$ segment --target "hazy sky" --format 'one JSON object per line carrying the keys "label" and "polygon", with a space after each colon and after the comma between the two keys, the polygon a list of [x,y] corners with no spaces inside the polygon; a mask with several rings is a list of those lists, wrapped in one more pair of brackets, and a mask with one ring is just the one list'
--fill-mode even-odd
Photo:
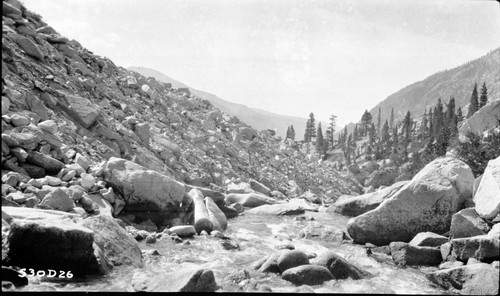
{"label": "hazy sky", "polygon": [[481,56],[500,45],[500,10],[497,1],[357,0],[326,1],[304,0],[98,0],[22,0],[28,9],[40,14],[46,22],[63,35],[76,40],[96,54],[110,58],[119,66],[141,66],[157,70],[192,87],[216,94],[223,99],[281,114],[307,117],[312,111],[317,119],[328,119],[330,114],[337,114],[339,125],[359,120],[364,110],[369,109],[391,94],[438,71],[451,68]]}

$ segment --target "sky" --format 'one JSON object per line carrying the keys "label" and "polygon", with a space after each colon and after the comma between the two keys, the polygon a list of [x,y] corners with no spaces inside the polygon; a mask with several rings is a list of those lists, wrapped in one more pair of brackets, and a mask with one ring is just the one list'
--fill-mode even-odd
{"label": "sky", "polygon": [[479,57],[500,46],[500,9],[497,1],[450,0],[208,0],[21,0],[28,9],[41,15],[46,22],[63,35],[77,41],[95,54],[109,58],[121,67],[136,66],[151,68],[192,87],[214,94],[226,100],[276,113],[307,118],[312,111],[317,120],[327,121],[331,114],[337,115],[338,126],[358,121],[365,109],[369,109],[393,93],[436,72],[452,68]]}

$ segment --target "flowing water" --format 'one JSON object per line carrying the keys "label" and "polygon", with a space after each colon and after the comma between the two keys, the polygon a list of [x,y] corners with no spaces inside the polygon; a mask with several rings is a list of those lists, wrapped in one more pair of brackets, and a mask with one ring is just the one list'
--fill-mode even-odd
{"label": "flowing water", "polygon": [[[229,221],[229,225],[224,234],[239,244],[241,250],[226,250],[220,245],[223,240],[209,236],[196,236],[191,239],[186,239],[189,243],[175,243],[168,236],[151,245],[141,242],[140,247],[144,250],[157,250],[160,255],[154,256],[145,256],[144,268],[115,267],[112,273],[104,277],[89,278],[77,283],[43,283],[27,289],[38,290],[44,287],[55,288],[59,291],[135,291],[132,283],[146,279],[151,282],[160,281],[166,274],[181,270],[195,268],[211,269],[214,273],[216,281],[220,287],[219,291],[229,292],[246,291],[256,291],[259,287],[268,286],[275,292],[298,292],[298,287],[287,281],[283,280],[275,273],[266,274],[255,271],[251,266],[253,262],[277,250],[276,245],[293,244],[296,250],[319,254],[328,250],[333,250],[351,262],[376,275],[371,278],[359,280],[333,280],[317,286],[310,286],[315,292],[326,293],[427,294],[451,294],[434,285],[426,279],[424,273],[437,268],[400,268],[389,262],[382,262],[367,254],[363,246],[351,244],[340,244],[315,240],[298,238],[297,234],[310,221],[304,220],[296,220],[294,216],[268,216],[244,214]],[[348,218],[340,215],[322,213],[306,212],[303,216],[312,217],[318,222],[345,230]],[[252,278],[241,283],[233,283],[231,275],[246,269]]]}

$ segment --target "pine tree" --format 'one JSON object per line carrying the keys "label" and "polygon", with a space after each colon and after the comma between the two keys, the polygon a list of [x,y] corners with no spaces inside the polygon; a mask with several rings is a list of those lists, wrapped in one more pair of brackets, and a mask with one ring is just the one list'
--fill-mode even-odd
{"label": "pine tree", "polygon": [[446,124],[448,127],[451,134],[450,136],[455,136],[458,132],[458,122],[457,117],[455,113],[455,100],[453,96],[452,96],[447,106],[447,117]]}
{"label": "pine tree", "polygon": [[429,111],[429,136],[432,137],[435,135],[434,126],[433,122],[434,122],[433,114],[432,109],[432,107]]}
{"label": "pine tree", "polygon": [[389,128],[392,130],[393,130],[394,124],[394,110],[395,109],[391,108],[390,120],[389,124]]}
{"label": "pine tree", "polygon": [[392,131],[392,135],[393,149],[393,153],[397,153],[398,147],[399,142],[398,135],[397,127],[395,126]]}
{"label": "pine tree", "polygon": [[477,87],[477,83],[475,83],[474,86],[470,100],[468,109],[467,118],[470,118],[478,109],[478,98]]}
{"label": "pine tree", "polygon": [[316,135],[316,149],[319,155],[324,155],[324,142],[322,130],[321,125],[321,121],[318,125]]}
{"label": "pine tree", "polygon": [[403,121],[403,147],[405,155],[406,158],[407,152],[407,147],[411,141],[411,132],[413,124],[413,120],[412,122],[410,111],[407,111],[406,115]]}
{"label": "pine tree", "polygon": [[382,128],[381,136],[381,140],[383,144],[387,144],[389,141],[390,140],[389,129],[388,121],[386,120]]}
{"label": "pine tree", "polygon": [[311,142],[314,137],[315,139],[316,135],[316,131],[314,115],[313,113],[310,113],[309,118],[306,124],[306,129],[304,135],[304,141],[307,142]]}
{"label": "pine tree", "polygon": [[364,113],[362,116],[361,121],[363,130],[363,134],[365,137],[368,133],[368,129],[370,124],[371,124],[372,120],[372,116],[366,109]]}
{"label": "pine tree", "polygon": [[291,138],[290,135],[290,126],[287,127],[286,135],[285,139]]}
{"label": "pine tree", "polygon": [[368,136],[370,145],[372,145],[374,143],[376,136],[376,129],[374,124],[372,123],[371,122],[368,132]]}
{"label": "pine tree", "polygon": [[337,116],[332,114],[329,119],[330,119],[329,125],[328,127],[328,131],[330,131],[331,135],[330,144],[333,149],[334,143],[334,141],[333,136],[335,132],[336,126],[336,120]]}
{"label": "pine tree", "polygon": [[353,140],[356,141],[359,139],[358,124],[355,124],[355,126],[353,132]]}
{"label": "pine tree", "polygon": [[287,137],[293,140],[295,140],[295,132],[292,124],[289,128],[289,137]]}
{"label": "pine tree", "polygon": [[484,81],[481,89],[481,93],[480,95],[478,109],[480,109],[486,105],[488,100],[488,96],[486,95],[488,94],[487,89],[485,82]]}
{"label": "pine tree", "polygon": [[381,108],[380,106],[378,112],[377,125],[377,129],[376,131],[378,135],[380,135],[381,129]]}
{"label": "pine tree", "polygon": [[461,122],[463,119],[463,115],[461,107],[460,106],[457,110],[457,116],[456,114],[457,120],[457,122]]}
{"label": "pine tree", "polygon": [[427,109],[425,107],[424,113],[422,117],[422,120],[420,128],[418,135],[418,137],[420,140],[426,138],[428,133],[427,129],[428,121]]}

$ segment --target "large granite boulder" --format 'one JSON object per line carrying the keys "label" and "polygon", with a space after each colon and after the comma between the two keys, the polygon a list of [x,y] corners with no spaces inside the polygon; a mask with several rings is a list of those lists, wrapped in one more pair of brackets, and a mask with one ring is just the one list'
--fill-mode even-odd
{"label": "large granite boulder", "polygon": [[282,273],[282,279],[289,281],[297,285],[318,285],[335,278],[333,276],[326,267],[317,265],[301,265],[299,266],[288,269]]}
{"label": "large granite boulder", "polygon": [[80,124],[85,128],[89,128],[96,121],[100,114],[100,108],[88,99],[77,95],[72,95],[68,94],[62,99],[58,103],[74,120]]}
{"label": "large granite boulder", "polygon": [[488,264],[482,263],[476,263],[478,264],[467,265],[448,269],[440,270],[427,274],[426,277],[431,281],[442,287],[464,295],[498,295],[499,291],[499,270]]}
{"label": "large granite boulder", "polygon": [[345,279],[350,278],[354,280],[362,279],[367,277],[371,277],[373,275],[371,273],[349,262],[345,259],[333,251],[328,251],[319,255],[319,256],[312,260],[311,264],[322,266],[328,269],[335,279]]}
{"label": "large granite boulder", "polygon": [[500,120],[500,100],[497,99],[488,103],[476,112],[461,125],[459,129],[459,135],[462,140],[467,131],[471,131],[477,133],[481,133],[488,129],[492,127],[498,126],[498,120]]}
{"label": "large granite boulder", "polygon": [[415,246],[420,246],[437,247],[441,246],[443,244],[448,242],[448,238],[444,236],[440,235],[430,232],[424,232],[417,234],[409,243],[410,245]]}
{"label": "large granite boulder", "polygon": [[498,260],[500,257],[500,239],[487,235],[481,235],[472,237],[464,238],[457,238],[450,241],[452,249],[452,253],[454,257],[461,261],[465,262],[470,258],[474,258],[481,261],[485,261]]}
{"label": "large granite boulder", "polygon": [[450,238],[457,238],[470,237],[474,236],[487,234],[489,232],[490,228],[486,222],[478,215],[474,208],[467,208],[460,211],[453,215],[451,223],[450,232]]}
{"label": "large granite boulder", "polygon": [[218,288],[214,275],[212,270],[206,269],[188,269],[164,274],[151,276],[147,275],[140,275],[139,277],[132,280],[132,285],[137,292],[194,292],[215,292]]}
{"label": "large granite boulder", "polygon": [[81,224],[83,226],[94,231],[94,241],[104,253],[106,257],[114,266],[127,265],[138,267],[142,267],[142,254],[135,239],[128,234],[126,230],[119,225],[113,218],[108,216],[99,215],[89,217],[83,220]]}
{"label": "large granite boulder", "polygon": [[253,193],[241,193],[243,194],[235,193],[231,193],[226,196],[225,201],[228,204],[236,203],[237,202],[241,204],[242,206],[247,207],[255,207],[260,206],[266,204],[272,204],[276,203],[276,200],[274,199],[261,194]]}
{"label": "large granite boulder", "polygon": [[389,245],[391,252],[392,258],[396,264],[404,266],[409,265],[427,265],[436,266],[440,264],[442,260],[440,248],[435,247],[419,246],[415,246],[407,243],[401,242],[393,242]]}
{"label": "large granite boulder", "polygon": [[[481,181],[474,197],[475,207],[476,212],[482,217],[486,219],[492,219],[496,217],[500,212],[500,156],[495,159],[489,161],[487,166],[481,179]],[[500,103],[498,105],[500,108]]]}
{"label": "large granite boulder", "polygon": [[212,223],[214,231],[215,230],[223,231],[227,228],[228,222],[226,216],[213,200],[209,197],[205,197],[205,204],[209,218]]}
{"label": "large granite boulder", "polygon": [[110,186],[123,197],[126,203],[126,210],[132,213],[157,214],[150,217],[157,224],[164,224],[162,220],[169,217],[173,214],[177,215],[179,210],[179,206],[183,199],[185,191],[184,184],[176,181],[169,177],[155,171],[149,170],[133,162],[119,158],[111,157],[104,165],[104,179],[107,183]]}
{"label": "large granite boulder", "polygon": [[82,220],[79,215],[50,210],[3,206],[1,210],[13,218],[10,223],[10,232],[7,239],[9,244],[8,259],[10,265],[19,266],[41,270],[49,269],[70,271],[74,274],[101,274],[108,271],[104,264],[105,259],[96,255],[99,248],[95,248],[93,231],[79,224]]}
{"label": "large granite boulder", "polygon": [[471,197],[474,178],[471,169],[463,162],[455,158],[447,157],[437,159],[427,165],[409,182],[390,198],[386,200],[377,208],[349,220],[347,228],[349,234],[357,243],[364,244],[368,242],[378,245],[386,245],[394,241],[408,242],[419,232],[429,231],[437,233],[443,233],[449,230],[452,215],[461,209],[466,199]]}
{"label": "large granite boulder", "polygon": [[332,213],[339,213],[343,215],[350,216],[357,216],[367,212],[376,208],[385,200],[389,198],[399,191],[403,186],[410,181],[402,181],[396,183],[389,187],[370,193],[357,196],[345,196],[340,198],[331,206],[327,210],[327,212]]}

